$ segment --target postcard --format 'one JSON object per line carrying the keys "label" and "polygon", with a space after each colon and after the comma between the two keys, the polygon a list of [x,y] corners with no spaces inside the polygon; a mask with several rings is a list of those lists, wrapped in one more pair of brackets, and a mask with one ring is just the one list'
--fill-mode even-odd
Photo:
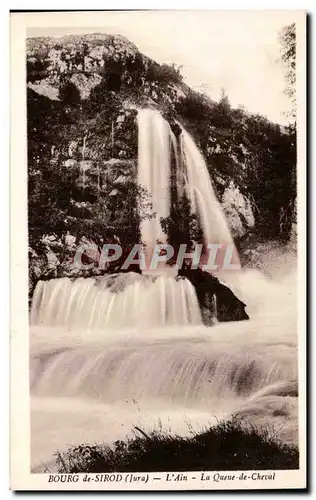
{"label": "postcard", "polygon": [[306,489],[306,150],[306,12],[297,10],[203,10],[143,11],[11,12],[11,166],[11,489],[16,490],[112,491],[257,490]]}

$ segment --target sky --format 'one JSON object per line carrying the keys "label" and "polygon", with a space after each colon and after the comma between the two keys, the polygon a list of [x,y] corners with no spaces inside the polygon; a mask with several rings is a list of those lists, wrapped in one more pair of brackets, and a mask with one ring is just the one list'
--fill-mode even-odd
{"label": "sky", "polygon": [[208,94],[214,100],[219,100],[223,88],[233,107],[243,106],[250,112],[262,114],[272,121],[282,124],[287,124],[286,113],[289,109],[290,104],[288,99],[283,93],[285,86],[285,69],[280,59],[280,49],[279,34],[282,27],[294,21],[298,16],[297,11],[208,11],[155,11],[131,12],[117,11],[97,13],[96,21],[83,27],[83,17],[79,24],[76,20],[70,29],[68,19],[63,19],[63,28],[52,28],[53,24],[47,24],[46,28],[33,29],[28,32],[29,36],[49,36],[75,33],[102,32],[112,34],[121,34],[137,45],[140,51],[160,63],[174,63],[181,66],[181,71],[187,84],[193,88]]}

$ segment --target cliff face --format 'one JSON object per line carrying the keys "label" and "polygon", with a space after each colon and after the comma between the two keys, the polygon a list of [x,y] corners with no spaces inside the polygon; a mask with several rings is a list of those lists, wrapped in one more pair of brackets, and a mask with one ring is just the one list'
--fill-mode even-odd
{"label": "cliff face", "polygon": [[27,44],[29,206],[29,230],[32,261],[38,263],[34,276],[35,280],[44,275],[53,277],[69,273],[72,248],[67,242],[70,235],[79,240],[85,238],[99,245],[114,238],[127,246],[139,238],[136,199],[143,195],[135,184],[137,157],[137,145],[136,108],[148,105],[159,109],[171,122],[176,118],[191,132],[206,158],[212,180],[229,222],[233,234],[238,240],[254,233],[262,238],[287,239],[291,234],[295,195],[295,137],[288,131],[258,115],[252,115],[241,109],[232,109],[226,96],[217,104],[209,98],[193,91],[185,84],[176,66],[160,65],[139,52],[136,46],[121,36],[92,35],[29,39]]}

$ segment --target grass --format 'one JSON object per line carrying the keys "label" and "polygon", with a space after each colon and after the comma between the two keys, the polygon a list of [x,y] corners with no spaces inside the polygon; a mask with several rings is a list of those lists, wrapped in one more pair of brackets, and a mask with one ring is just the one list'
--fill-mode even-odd
{"label": "grass", "polygon": [[222,422],[201,433],[194,433],[189,437],[181,437],[158,431],[154,431],[148,435],[136,426],[132,437],[114,442],[111,446],[105,444],[93,445],[83,445],[71,447],[65,453],[56,453],[56,462],[59,473],[91,473],[114,472],[144,472],[212,470],[234,470],[295,469],[299,468],[299,452],[297,447],[287,445],[270,436],[268,431],[260,431],[251,425],[243,425],[234,420],[228,422]]}

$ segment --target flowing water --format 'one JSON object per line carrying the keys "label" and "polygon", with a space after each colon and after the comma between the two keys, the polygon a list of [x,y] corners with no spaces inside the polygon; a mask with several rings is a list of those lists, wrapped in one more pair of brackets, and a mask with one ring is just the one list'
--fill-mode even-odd
{"label": "flowing water", "polygon": [[[65,450],[68,445],[89,442],[112,441],[130,434],[135,425],[147,431],[161,428],[184,435],[189,434],[191,428],[200,430],[222,418],[227,418],[235,412],[247,421],[269,427],[285,442],[297,442],[297,353],[294,275],[275,282],[253,272],[244,272],[243,284],[251,313],[251,321],[218,324],[212,328],[196,324],[160,327],[147,315],[147,325],[131,327],[88,325],[91,314],[91,301],[82,299],[81,311],[76,307],[67,314],[64,306],[64,325],[54,310],[54,300],[50,300],[46,317],[44,304],[37,306],[44,309],[37,317],[38,323],[31,327],[31,356],[32,470],[43,470],[43,463],[54,469],[53,454],[58,450]],[[55,280],[55,285],[47,284],[57,303],[64,297],[60,288],[70,286],[62,280]]]}
{"label": "flowing water", "polygon": [[[170,216],[171,197],[170,192],[171,166],[171,152],[175,157],[176,165],[177,193],[180,198],[185,193],[191,205],[192,212],[196,214],[200,223],[205,243],[219,244],[223,245],[222,253],[224,254],[226,246],[234,244],[224,213],[214,191],[205,161],[192,136],[181,126],[180,145],[178,149],[176,139],[169,124],[156,110],[148,109],[141,109],[138,114],[138,183],[145,191],[152,206],[150,211],[142,212],[141,230],[143,242],[147,248],[147,254],[151,253],[152,249],[157,242],[166,243],[166,237],[161,228],[160,219]],[[234,249],[232,263],[239,264],[238,251]],[[223,262],[223,254],[218,257],[219,262]]]}
{"label": "flowing water", "polygon": [[145,195],[149,197],[152,207],[150,214],[155,215],[150,218],[145,216],[141,223],[141,230],[143,243],[148,246],[153,246],[157,241],[166,242],[166,236],[162,231],[160,223],[160,218],[168,217],[170,213],[170,177],[171,173],[170,160],[170,145],[171,138],[175,140],[169,125],[158,112],[150,109],[139,110],[138,117],[138,183],[145,191]]}
{"label": "flowing water", "polygon": [[[297,441],[297,361],[295,272],[288,270],[273,280],[256,271],[242,270],[231,279],[238,297],[246,303],[250,321],[217,324],[211,328],[203,326],[194,287],[185,279],[177,279],[166,274],[154,276],[129,273],[97,278],[71,280],[67,278],[38,283],[32,301],[30,337],[31,435],[31,463],[33,471],[54,470],[54,452],[66,450],[72,444],[110,442],[129,435],[136,425],[148,432],[153,429],[163,429],[184,435],[236,414],[242,419],[261,426],[270,426],[282,441],[291,443]],[[139,113],[139,181],[152,193],[155,212],[166,217],[170,207],[167,177],[170,172],[170,147],[175,141],[168,124],[155,112],[147,110]],[[226,243],[231,241],[231,235],[216,198],[202,157],[190,136],[183,129],[180,164],[184,158],[184,187],[190,194],[201,219],[205,237]],[[162,236],[158,218],[142,224],[143,240],[151,245]],[[213,306],[216,311],[216,297]]]}
{"label": "flowing water", "polygon": [[37,285],[32,301],[31,320],[32,324],[61,325],[96,330],[108,328],[114,329],[127,327],[139,327],[151,325],[160,326],[201,324],[201,314],[194,287],[188,279],[175,279],[170,276],[163,275],[154,277],[150,275],[142,275],[130,272],[112,275],[96,279],[78,279],[72,282],[69,278],[47,281],[40,281]]}

